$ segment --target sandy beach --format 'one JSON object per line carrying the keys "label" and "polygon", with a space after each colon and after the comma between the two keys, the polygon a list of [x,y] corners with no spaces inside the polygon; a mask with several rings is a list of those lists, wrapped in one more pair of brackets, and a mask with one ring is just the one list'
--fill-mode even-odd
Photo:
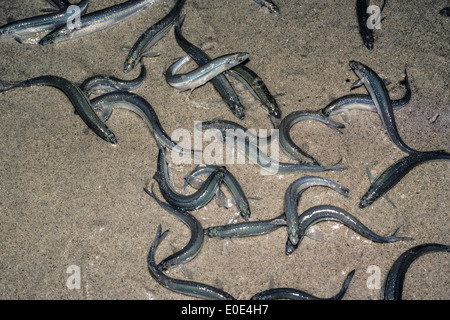
{"label": "sandy beach", "polygon": [[[31,87],[0,93],[0,238],[0,299],[194,299],[162,287],[149,274],[146,258],[158,225],[170,231],[155,253],[157,262],[180,249],[188,242],[190,231],[181,221],[164,210],[142,190],[154,183],[158,147],[146,123],[135,113],[122,109],[114,110],[107,124],[120,142],[115,147],[96,136],[74,112],[72,104],[60,90],[49,87]],[[385,244],[371,242],[339,223],[323,222],[317,225],[323,241],[305,238],[293,255],[285,256],[286,227],[262,236],[228,239],[206,238],[199,254],[192,261],[166,272],[171,277],[202,282],[221,288],[236,298],[244,300],[263,290],[280,287],[292,287],[323,298],[335,296],[350,270],[357,270],[343,300],[379,300],[381,287],[392,264],[401,253],[416,245],[430,242],[449,244],[449,163],[445,161],[427,162],[413,169],[387,194],[397,208],[382,198],[365,209],[358,209],[359,200],[369,186],[366,164],[375,176],[404,155],[389,139],[377,113],[351,111],[351,120],[339,134],[319,122],[303,122],[292,127],[291,136],[296,143],[326,166],[341,160],[348,170],[313,173],[262,175],[259,168],[252,163],[226,165],[238,180],[250,201],[252,221],[274,218],[282,213],[286,188],[301,176],[315,174],[350,188],[350,197],[346,198],[326,187],[312,187],[304,193],[298,207],[299,213],[315,205],[329,204],[345,209],[376,233],[387,237],[400,227],[399,234],[415,240]],[[411,82],[412,97],[409,104],[395,113],[398,129],[404,141],[417,150],[450,150],[450,93],[449,88],[450,18],[441,16],[438,10],[450,5],[449,1],[387,1],[380,30],[376,30],[374,51],[365,49],[358,31],[354,1],[275,0],[282,13],[276,17],[251,0],[188,0],[184,8],[183,35],[196,46],[204,43],[211,58],[234,52],[250,52],[248,66],[259,75],[276,98],[284,116],[296,110],[319,110],[336,98],[351,93],[368,93],[364,87],[350,90],[351,85],[357,78],[348,65],[350,60],[360,61],[391,80],[388,87],[392,100],[404,95],[403,79],[406,68]],[[85,37],[43,47],[0,39],[0,80],[19,81],[43,75],[57,75],[78,84],[97,73],[131,80],[139,74],[139,67],[128,74],[122,72],[126,53],[121,48],[131,46],[144,31],[170,11],[175,0],[157,0],[154,4],[119,25]],[[246,119],[240,122],[230,111],[210,83],[191,92],[178,92],[166,83],[163,73],[184,51],[178,46],[172,30],[151,49],[161,55],[146,59],[147,79],[136,92],[152,105],[167,134],[183,128],[194,136],[194,122],[218,119],[235,121],[248,128],[271,129],[266,112],[243,85],[232,79],[246,109]],[[450,261],[448,253],[433,253],[421,257],[412,264],[406,275],[403,299],[445,300],[450,298]],[[45,1],[5,1],[0,2],[0,24],[36,15],[49,4]],[[236,208],[222,209],[214,201],[193,213],[205,228],[235,221]],[[185,177],[197,164],[171,164],[174,183],[180,191]],[[120,0],[97,0],[90,3],[88,13],[124,1]],[[79,289],[67,286],[74,269],[80,271]],[[280,161],[293,162],[286,155],[279,154]],[[331,119],[345,123],[338,114]]]}

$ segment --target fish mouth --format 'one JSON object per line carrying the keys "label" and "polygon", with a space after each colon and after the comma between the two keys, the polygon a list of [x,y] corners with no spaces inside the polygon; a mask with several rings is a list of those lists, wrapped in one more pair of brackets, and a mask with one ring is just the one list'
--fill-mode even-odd
{"label": "fish mouth", "polygon": [[248,59],[250,54],[248,53],[240,53],[242,54],[238,54],[237,59],[238,62],[240,63]]}
{"label": "fish mouth", "polygon": [[351,60],[349,63],[350,68],[354,70],[357,69],[359,69],[361,67],[361,63],[357,62],[359,61]]}
{"label": "fish mouth", "polygon": [[361,199],[361,200],[358,206],[361,210],[362,209],[370,205],[370,203],[365,200],[367,199]]}

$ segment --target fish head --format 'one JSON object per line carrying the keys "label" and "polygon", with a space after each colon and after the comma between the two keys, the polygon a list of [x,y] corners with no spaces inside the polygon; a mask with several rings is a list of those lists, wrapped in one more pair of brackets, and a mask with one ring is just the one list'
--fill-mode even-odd
{"label": "fish head", "polygon": [[374,48],[374,38],[370,36],[366,36],[365,38],[364,36],[363,42],[367,49],[369,50],[373,50]]}
{"label": "fish head", "polygon": [[362,209],[372,204],[374,201],[373,199],[367,196],[363,196],[360,201],[359,205],[359,209],[360,208]]}
{"label": "fish head", "polygon": [[250,54],[245,52],[241,53],[237,53],[234,55],[234,59],[232,60],[233,64],[239,64],[243,62],[248,59]]}

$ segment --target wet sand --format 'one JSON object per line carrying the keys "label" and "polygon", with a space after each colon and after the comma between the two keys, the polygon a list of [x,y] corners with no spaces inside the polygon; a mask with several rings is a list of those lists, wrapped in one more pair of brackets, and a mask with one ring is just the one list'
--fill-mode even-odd
{"label": "wet sand", "polygon": [[[127,110],[115,110],[107,124],[120,141],[116,148],[96,136],[73,111],[72,104],[61,91],[48,87],[33,87],[0,93],[0,224],[2,248],[0,252],[0,298],[5,299],[192,299],[161,287],[148,273],[146,258],[158,225],[171,230],[156,252],[157,261],[182,248],[188,242],[189,230],[185,225],[163,209],[142,190],[153,182],[158,149],[149,129],[139,116]],[[350,88],[356,77],[347,65],[350,60],[361,61],[393,81],[388,87],[393,99],[401,98],[405,89],[400,83],[407,67],[412,89],[411,103],[395,113],[400,134],[408,145],[419,150],[450,149],[449,32],[450,19],[437,14],[449,1],[388,1],[381,30],[375,30],[375,49],[370,52],[363,46],[358,32],[354,1],[298,1],[276,0],[282,14],[274,17],[250,0],[235,1],[189,0],[185,6],[184,36],[195,44],[208,44],[210,57],[240,51],[251,52],[248,66],[257,72],[277,99],[284,116],[296,110],[318,110],[335,98],[351,93]],[[293,255],[285,256],[286,228],[281,228],[267,235],[238,239],[207,239],[195,260],[167,272],[172,277],[202,282],[220,287],[238,299],[246,299],[267,288],[293,287],[320,297],[330,297],[338,292],[348,272],[357,269],[344,300],[380,299],[380,290],[371,286],[369,268],[376,265],[381,285],[394,260],[409,247],[428,242],[449,244],[449,163],[443,161],[426,163],[414,169],[388,193],[396,208],[381,198],[366,209],[358,209],[359,200],[369,186],[366,164],[375,176],[404,155],[388,138],[377,114],[354,110],[342,136],[319,123],[309,122],[294,126],[291,132],[293,140],[324,164],[333,164],[341,158],[348,170],[316,174],[348,186],[351,196],[347,199],[327,188],[315,187],[305,192],[299,205],[299,213],[314,205],[331,204],[346,209],[379,235],[391,235],[399,226],[402,235],[412,237],[414,241],[383,244],[370,242],[339,223],[323,222],[317,226],[324,238],[320,242],[306,237]],[[46,74],[60,76],[77,83],[97,73],[129,79],[138,75],[138,69],[125,76],[122,71],[126,54],[120,47],[131,46],[142,32],[165,15],[175,2],[160,0],[130,20],[96,34],[50,46],[22,45],[13,40],[0,40],[0,79],[7,81],[18,81]],[[178,93],[165,82],[163,71],[184,52],[177,45],[172,31],[153,48],[161,56],[145,59],[149,77],[136,93],[149,100],[168,134],[182,128],[194,134],[194,122],[219,118],[236,121],[210,83],[190,93]],[[240,182],[250,200],[253,220],[273,218],[282,212],[284,192],[292,181],[309,173],[282,175],[261,175],[258,167],[248,163],[226,165]],[[450,256],[444,253],[433,253],[419,258],[407,271],[403,299],[449,299]],[[256,129],[270,129],[265,109],[239,84],[232,80],[241,94],[247,113],[243,126]],[[0,22],[33,16],[46,6],[44,1],[27,1],[23,4],[8,0],[0,3]],[[235,214],[235,208],[225,209],[213,202],[194,213],[204,227],[227,223]],[[194,164],[172,164],[174,182],[178,188]],[[68,266],[79,266],[81,278],[80,288],[68,289]],[[90,3],[89,12],[122,2],[99,0]],[[362,86],[353,92],[367,93]],[[290,161],[283,154],[279,160]],[[343,121],[339,115],[332,120]]]}

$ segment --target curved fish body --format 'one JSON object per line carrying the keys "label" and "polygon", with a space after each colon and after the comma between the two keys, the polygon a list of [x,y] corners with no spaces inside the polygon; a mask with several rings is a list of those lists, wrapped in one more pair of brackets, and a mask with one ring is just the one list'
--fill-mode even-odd
{"label": "curved fish body", "polygon": [[54,30],[42,38],[38,43],[43,46],[81,37],[100,31],[113,26],[133,16],[156,1],[157,0],[131,0],[100,10],[86,14],[80,17],[80,26],[77,28],[71,28],[67,25],[64,25]]}
{"label": "curved fish body", "polygon": [[450,252],[450,246],[434,243],[425,243],[409,249],[400,255],[394,263],[389,271],[385,281],[384,286],[381,292],[381,300],[401,300],[402,298],[403,286],[406,273],[409,267],[416,259],[425,254],[436,252]]}
{"label": "curved fish body", "polygon": [[[362,94],[351,94],[335,99],[320,111],[326,117],[338,114],[343,114],[345,118],[350,119],[349,115],[349,111],[354,110],[377,112],[377,109],[370,95]],[[405,71],[405,80],[406,91],[404,96],[400,99],[391,101],[393,110],[397,110],[402,108],[407,105],[410,101],[412,94],[408,77],[406,70]]]}
{"label": "curved fish body", "polygon": [[50,75],[42,76],[30,79],[14,84],[6,84],[2,82],[4,88],[0,89],[0,93],[15,88],[21,88],[33,86],[49,86],[57,88],[63,92],[69,99],[75,108],[76,111],[89,128],[96,133],[99,137],[112,144],[117,144],[117,140],[114,134],[104,123],[94,111],[92,104],[86,95],[78,86],[63,78]]}
{"label": "curved fish body", "polygon": [[186,295],[204,299],[227,300],[235,300],[235,298],[222,290],[203,283],[172,278],[165,275],[158,266],[155,261],[155,253],[158,246],[167,234],[168,230],[163,233],[161,231],[161,225],[159,225],[154,240],[147,256],[147,262],[149,273],[159,284],[168,289]]}
{"label": "curved fish body", "polygon": [[204,237],[203,229],[199,221],[194,216],[187,212],[176,208],[158,199],[154,193],[145,188],[144,191],[149,195],[163,208],[178,218],[190,229],[191,235],[189,242],[180,250],[166,258],[158,264],[158,268],[163,271],[175,266],[185,263],[193,259],[198,253],[203,245]]}
{"label": "curved fish body", "polygon": [[190,62],[192,59],[188,54],[178,60],[169,67],[165,73],[166,80],[169,85],[181,91],[190,90],[194,89],[203,85],[217,76],[243,62],[248,59],[249,55],[248,53],[235,53],[226,55],[216,58],[201,66],[185,74],[180,74],[179,72],[183,66]]}
{"label": "curved fish body", "polygon": [[399,135],[394,116],[391,99],[390,99],[388,91],[382,79],[373,70],[361,63],[356,61],[350,61],[349,65],[359,78],[359,82],[365,86],[371,97],[381,118],[382,122],[391,141],[402,151],[409,154],[417,151],[406,145],[406,144]]}
{"label": "curved fish body", "polygon": [[102,120],[105,121],[109,118],[114,108],[123,108],[135,112],[145,121],[158,144],[160,144],[165,147],[179,153],[188,154],[188,153],[192,154],[194,150],[185,149],[174,142],[165,131],[160,122],[156,113],[149,103],[142,97],[136,94],[128,92],[110,92],[90,100],[95,110],[102,112]]}
{"label": "curved fish body", "polygon": [[282,120],[279,126],[279,138],[281,149],[291,158],[303,164],[320,166],[319,162],[303,150],[296,144],[295,144],[290,135],[290,130],[292,126],[301,121],[310,120],[318,121],[326,125],[330,128],[342,133],[339,129],[346,126],[340,123],[323,116],[318,113],[304,110],[300,110],[291,113],[284,118]]}
{"label": "curved fish body", "polygon": [[177,208],[189,211],[198,209],[206,205],[213,197],[220,186],[224,178],[226,170],[225,167],[220,167],[213,171],[204,183],[201,188],[192,194],[186,195],[177,192],[172,185],[170,179],[168,166],[166,160],[165,151],[163,146],[159,146],[159,151],[157,163],[158,170],[155,174],[154,179],[158,182],[161,193],[168,203]]}
{"label": "curved fish body", "polygon": [[[54,4],[61,9],[59,11],[20,20],[9,23],[0,27],[0,39],[6,39],[13,38],[19,42],[23,42],[21,37],[40,32],[47,31],[57,28],[66,24],[69,19],[73,16],[73,12],[68,12],[66,5],[71,3],[63,2],[59,2]],[[80,14],[84,14],[87,9],[88,5],[88,0],[81,0],[77,5],[80,10]]]}
{"label": "curved fish body", "polygon": [[382,236],[375,233],[363,224],[355,217],[343,209],[329,205],[320,205],[309,208],[299,216],[299,241],[296,245],[286,246],[287,251],[286,252],[287,255],[291,254],[298,246],[305,235],[308,228],[317,223],[324,221],[336,221],[346,226],[367,239],[379,243],[387,243],[411,240],[413,239],[406,237],[398,237],[394,234],[390,236]]}
{"label": "curved fish body", "polygon": [[313,186],[323,186],[328,187],[338,192],[348,198],[349,189],[330,180],[314,176],[304,176],[292,182],[285,192],[284,208],[284,212],[286,215],[288,239],[293,245],[297,245],[299,241],[300,231],[299,218],[297,208],[298,203],[303,192],[307,189]]}
{"label": "curved fish body", "polygon": [[175,5],[167,15],[148,29],[140,36],[131,49],[124,63],[124,73],[129,73],[142,58],[149,49],[154,45],[169,32],[175,21],[179,16],[184,5],[187,0],[177,0]]}
{"label": "curved fish body", "polygon": [[397,161],[382,172],[371,184],[367,192],[362,197],[360,201],[359,207],[364,208],[372,204],[377,199],[393,187],[410,171],[415,167],[425,162],[440,160],[450,160],[450,153],[440,150],[438,151],[432,151],[420,152],[418,151],[407,156]]}
{"label": "curved fish body", "polygon": [[137,89],[142,86],[143,82],[146,80],[147,72],[144,64],[141,64],[141,71],[139,75],[135,79],[129,80],[125,80],[117,78],[113,76],[105,75],[98,75],[91,77],[87,79],[80,85],[80,89],[86,93],[88,97],[96,91],[111,91],[115,90],[120,91],[132,91]]}
{"label": "curved fish body", "polygon": [[[247,198],[239,183],[232,173],[226,170],[223,180],[224,184],[230,192],[242,217],[246,220],[250,219],[251,212]],[[193,177],[197,177],[199,175],[211,175],[215,170],[219,169],[219,166],[211,165],[206,166],[199,166],[192,171],[188,175],[185,183],[184,188],[189,184],[189,178]]]}
{"label": "curved fish body", "polygon": [[341,300],[345,294],[352,279],[356,270],[352,270],[347,276],[343,284],[341,289],[335,296],[328,298],[320,298],[310,294],[304,291],[291,288],[278,288],[266,290],[256,294],[249,300],[274,300],[278,299],[299,300]]}

